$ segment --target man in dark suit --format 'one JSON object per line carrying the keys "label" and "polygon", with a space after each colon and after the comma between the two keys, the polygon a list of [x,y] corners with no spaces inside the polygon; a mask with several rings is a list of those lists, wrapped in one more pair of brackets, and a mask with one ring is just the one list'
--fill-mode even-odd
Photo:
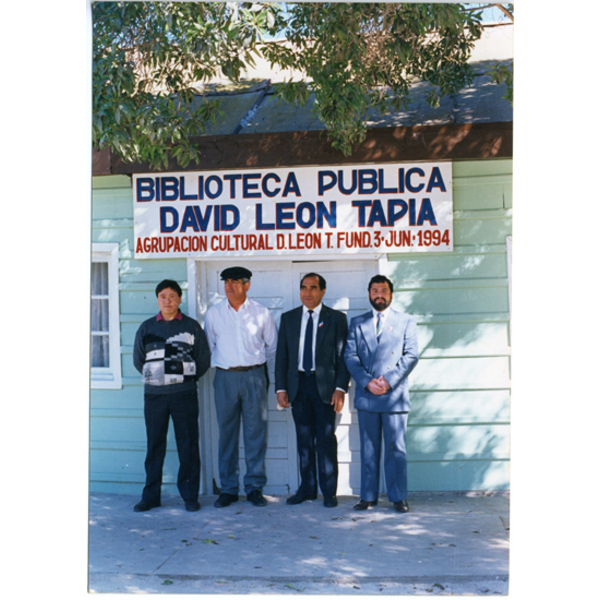
{"label": "man in dark suit", "polygon": [[345,314],[321,304],[326,290],[326,283],[323,277],[315,273],[309,273],[303,277],[300,286],[300,298],[303,305],[282,315],[278,335],[275,371],[275,382],[278,404],[285,409],[291,405],[296,429],[301,479],[298,491],[287,500],[287,504],[293,505],[317,498],[317,481],[324,497],[324,507],[337,507],[336,495],[338,475],[337,440],[335,433],[336,412],[341,413],[350,378],[343,358],[344,346],[347,338],[348,326]]}
{"label": "man in dark suit", "polygon": [[384,458],[384,468],[388,497],[398,512],[408,512],[407,493],[406,427],[410,408],[408,376],[418,362],[417,327],[414,318],[390,307],[393,296],[393,283],[384,275],[377,275],[369,282],[369,298],[373,310],[352,319],[345,351],[345,361],[357,387],[355,394],[355,406],[358,414],[361,445],[361,500],[353,507],[357,510],[365,510],[377,504],[379,485],[379,470],[382,432],[385,445]]}

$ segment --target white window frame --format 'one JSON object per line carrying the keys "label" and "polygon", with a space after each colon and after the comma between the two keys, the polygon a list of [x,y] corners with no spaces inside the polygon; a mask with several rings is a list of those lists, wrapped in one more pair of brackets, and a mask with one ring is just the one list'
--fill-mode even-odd
{"label": "white window frame", "polygon": [[507,258],[508,276],[509,298],[509,315],[512,315],[512,236],[507,236],[506,238]]}
{"label": "white window frame", "polygon": [[91,367],[91,389],[122,389],[120,328],[119,291],[119,243],[92,243],[92,262],[103,262],[108,264],[109,296],[109,367]]}

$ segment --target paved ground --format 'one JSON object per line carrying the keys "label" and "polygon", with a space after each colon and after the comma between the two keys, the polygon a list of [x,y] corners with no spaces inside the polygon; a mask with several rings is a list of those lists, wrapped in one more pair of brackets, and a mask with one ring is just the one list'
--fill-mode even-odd
{"label": "paved ground", "polygon": [[434,594],[504,595],[508,593],[509,493],[421,493],[409,495],[410,513],[398,515],[384,496],[374,509],[362,513],[352,510],[357,497],[339,497],[340,505],[332,510],[324,508],[321,499],[292,507],[285,504],[285,497],[267,496],[269,506],[262,508],[254,507],[243,498],[225,509],[214,509],[215,496],[200,497],[202,508],[198,513],[187,513],[179,496],[165,496],[161,507],[145,513],[132,512],[138,496],[94,493],[90,501],[89,553],[89,591],[101,593],[310,594],[389,595]]}

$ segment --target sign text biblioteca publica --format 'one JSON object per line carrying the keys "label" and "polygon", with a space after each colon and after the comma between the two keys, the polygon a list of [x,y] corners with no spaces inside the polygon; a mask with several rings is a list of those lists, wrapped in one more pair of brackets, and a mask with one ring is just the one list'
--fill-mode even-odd
{"label": "sign text biblioteca publica", "polygon": [[145,174],[133,175],[135,258],[208,257],[250,255],[260,256],[293,254],[300,252],[311,254],[338,254],[368,252],[440,252],[453,250],[452,195],[451,162],[333,167],[309,167],[254,170]]}

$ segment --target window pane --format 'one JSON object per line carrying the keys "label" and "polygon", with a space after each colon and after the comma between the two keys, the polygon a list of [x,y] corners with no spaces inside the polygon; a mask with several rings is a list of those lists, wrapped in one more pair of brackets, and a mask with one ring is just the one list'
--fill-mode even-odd
{"label": "window pane", "polygon": [[92,331],[109,331],[109,303],[108,299],[94,299],[91,303],[91,327]]}
{"label": "window pane", "polygon": [[93,262],[91,266],[91,279],[92,295],[108,295],[108,262]]}
{"label": "window pane", "polygon": [[92,367],[110,367],[109,354],[109,337],[104,335],[92,335],[92,352],[91,363]]}

